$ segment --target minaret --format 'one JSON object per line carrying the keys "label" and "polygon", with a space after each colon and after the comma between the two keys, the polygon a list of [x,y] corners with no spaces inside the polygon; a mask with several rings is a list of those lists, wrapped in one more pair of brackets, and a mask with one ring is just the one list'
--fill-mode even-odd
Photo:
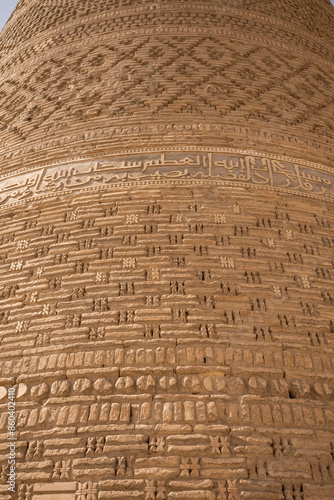
{"label": "minaret", "polygon": [[[23,500],[328,500],[334,496],[334,408],[333,404],[334,288],[334,128],[334,87],[333,8],[327,0],[21,0],[0,36],[0,435],[0,497]],[[14,477],[10,464],[8,442],[15,442]],[[8,431],[8,409],[16,418],[15,431]],[[8,490],[13,478],[15,494]]]}

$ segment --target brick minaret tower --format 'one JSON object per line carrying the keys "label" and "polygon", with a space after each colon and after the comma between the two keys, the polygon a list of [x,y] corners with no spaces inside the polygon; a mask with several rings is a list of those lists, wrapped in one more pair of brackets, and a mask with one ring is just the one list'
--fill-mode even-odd
{"label": "brick minaret tower", "polygon": [[[37,500],[328,500],[334,497],[334,418],[333,395],[334,298],[334,146],[333,141],[334,87],[333,8],[328,0],[21,0],[0,36],[0,439],[0,495],[2,499]],[[8,492],[8,405],[14,391],[16,400],[15,493]]]}

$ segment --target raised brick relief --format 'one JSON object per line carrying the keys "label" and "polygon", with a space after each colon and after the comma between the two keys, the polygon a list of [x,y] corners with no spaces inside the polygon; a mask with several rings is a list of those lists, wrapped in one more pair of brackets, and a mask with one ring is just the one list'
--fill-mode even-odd
{"label": "raised brick relief", "polygon": [[8,389],[15,386],[17,419],[16,467],[18,500],[198,499],[219,500],[330,500],[333,496],[334,472],[334,368],[333,143],[333,50],[331,36],[333,11],[327,0],[240,1],[153,1],[107,0],[58,2],[22,0],[1,35],[0,120],[0,437],[0,498],[10,499],[6,484],[8,471],[7,416]]}

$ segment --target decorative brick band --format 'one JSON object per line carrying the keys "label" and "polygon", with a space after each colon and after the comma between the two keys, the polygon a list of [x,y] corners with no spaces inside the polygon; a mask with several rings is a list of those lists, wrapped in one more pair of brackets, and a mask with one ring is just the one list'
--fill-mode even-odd
{"label": "decorative brick band", "polygon": [[83,191],[110,188],[120,184],[137,182],[148,183],[163,181],[171,182],[183,180],[218,183],[222,185],[250,186],[265,189],[269,189],[330,200],[334,199],[334,172],[323,166],[275,156],[219,150],[190,150],[165,150],[153,152],[140,151],[92,161],[86,160],[47,166],[43,168],[18,173],[0,179],[0,203],[1,207],[33,200],[37,198],[55,196],[68,193],[78,194]]}

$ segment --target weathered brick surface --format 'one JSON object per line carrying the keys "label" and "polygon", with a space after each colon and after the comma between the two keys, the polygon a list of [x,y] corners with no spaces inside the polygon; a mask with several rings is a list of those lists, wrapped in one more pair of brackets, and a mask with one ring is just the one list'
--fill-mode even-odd
{"label": "weathered brick surface", "polygon": [[333,395],[334,336],[333,91],[333,11],[329,1],[121,1],[48,1],[22,0],[1,35],[0,240],[0,498],[7,498],[7,387],[16,386],[18,500],[187,499],[230,500],[328,500],[334,497],[334,418]]}

